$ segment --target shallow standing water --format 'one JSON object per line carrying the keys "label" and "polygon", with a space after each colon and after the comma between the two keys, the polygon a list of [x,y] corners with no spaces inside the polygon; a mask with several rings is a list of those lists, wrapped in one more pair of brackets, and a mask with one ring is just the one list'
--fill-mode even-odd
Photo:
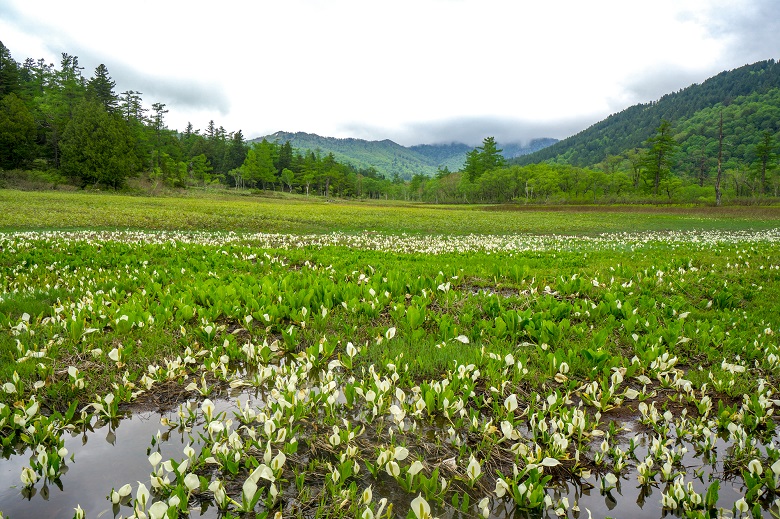
{"label": "shallow standing water", "polygon": [[[28,517],[72,517],[76,506],[80,505],[89,517],[113,517],[112,504],[107,497],[112,488],[117,489],[128,482],[136,486],[136,481],[141,481],[148,485],[151,468],[147,458],[152,439],[159,432],[167,431],[160,423],[161,413],[145,412],[133,414],[119,421],[118,426],[114,428],[107,424],[86,432],[65,436],[65,446],[68,450],[67,473],[61,477],[62,489],[50,483],[44,487],[39,481],[30,496],[23,495],[20,474],[23,467],[30,465],[30,451],[0,461],[0,508],[5,516],[14,519]],[[163,457],[183,458],[182,450],[189,440],[188,434],[181,435],[174,430],[168,436],[168,440],[156,443]]]}
{"label": "shallow standing water", "polygon": [[[62,489],[50,482],[45,486],[40,480],[29,494],[23,491],[19,476],[23,467],[30,466],[31,450],[21,454],[13,454],[0,461],[0,510],[5,518],[15,519],[31,517],[71,518],[77,505],[84,509],[87,518],[108,518],[132,515],[132,508],[128,505],[113,505],[107,498],[111,490],[129,483],[133,486],[132,498],[140,481],[148,487],[151,466],[147,458],[152,451],[159,451],[163,459],[184,459],[183,449],[189,443],[199,452],[199,425],[188,431],[161,425],[161,418],[175,419],[178,411],[165,413],[151,412],[132,413],[117,421],[115,425],[93,422],[91,431],[65,435],[65,446],[68,450],[67,472],[61,476]],[[569,510],[567,516],[585,518],[591,513],[593,518],[612,517],[616,518],[651,519],[680,516],[673,511],[663,510],[660,497],[668,485],[656,478],[657,484],[643,489],[638,486],[636,469],[631,462],[615,488],[607,493],[600,492],[601,478],[595,475],[585,480],[584,484],[560,483],[547,491],[555,501],[564,496],[568,498],[570,507],[576,504],[580,509],[579,513]],[[728,510],[745,493],[739,476],[724,482],[722,460],[729,443],[718,438],[715,452],[719,461],[711,465],[695,454],[693,446],[689,444],[682,461],[687,481],[693,481],[696,492],[705,493],[711,477],[721,480],[718,505]],[[389,477],[382,472],[378,481],[373,482],[375,500],[385,497],[395,505],[395,512],[403,517],[414,495],[405,492]],[[518,511],[510,500],[491,498],[489,519],[520,519],[557,516],[552,509],[538,516]],[[216,412],[236,410],[236,397],[243,401],[248,400],[255,409],[264,407],[263,400],[256,394],[237,391],[228,398],[215,399]],[[464,513],[447,506],[433,509],[433,513],[442,519],[469,519],[479,514],[475,504],[482,496],[476,496],[469,511]],[[635,454],[639,460],[646,458],[652,435],[636,433],[637,443]],[[190,509],[190,517],[217,518],[219,513],[215,506]],[[621,448],[628,450],[628,437],[634,436],[631,424],[625,424],[627,428]],[[695,471],[701,473],[701,480],[692,478]],[[763,516],[769,518],[771,513],[765,510]]]}

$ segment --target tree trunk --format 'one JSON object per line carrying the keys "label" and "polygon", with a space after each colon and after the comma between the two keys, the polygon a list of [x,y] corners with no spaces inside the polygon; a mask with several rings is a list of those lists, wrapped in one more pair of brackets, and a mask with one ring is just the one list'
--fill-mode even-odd
{"label": "tree trunk", "polygon": [[767,159],[765,156],[762,160],[761,182],[760,185],[760,194],[765,194],[766,190],[766,175],[767,163]]}
{"label": "tree trunk", "polygon": [[723,137],[723,123],[722,110],[720,113],[719,136],[719,145],[718,156],[717,175],[715,188],[716,194],[716,206],[720,206],[722,199],[721,185],[722,173],[722,159]]}

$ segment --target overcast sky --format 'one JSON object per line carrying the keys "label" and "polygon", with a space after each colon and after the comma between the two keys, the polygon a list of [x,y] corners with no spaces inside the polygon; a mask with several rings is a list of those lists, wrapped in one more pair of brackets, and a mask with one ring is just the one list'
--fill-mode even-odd
{"label": "overcast sky", "polygon": [[156,1],[116,2],[112,1],[0,0],[0,38],[15,59],[42,58],[59,66],[60,52],[77,55],[88,79],[102,62],[117,83],[116,91],[141,90],[145,103],[166,102],[168,127],[183,130],[188,121],[203,130],[211,119],[229,131],[241,130],[248,139],[280,130],[376,140],[389,139],[405,145],[459,141],[474,145],[490,134],[502,142],[522,141],[536,137],[565,138],[614,113],[639,102],[647,102],[726,70],[761,60],[780,57],[780,27],[775,0],[544,0],[410,0]]}

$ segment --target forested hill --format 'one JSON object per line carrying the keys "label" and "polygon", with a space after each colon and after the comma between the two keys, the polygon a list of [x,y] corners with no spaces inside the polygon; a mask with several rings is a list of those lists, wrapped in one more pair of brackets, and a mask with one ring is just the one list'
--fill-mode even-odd
{"label": "forested hill", "polygon": [[[762,131],[778,132],[778,118],[773,120],[770,113],[776,106],[777,96],[772,94],[772,90],[780,88],[780,64],[771,59],[723,72],[699,84],[695,84],[676,92],[665,95],[655,102],[634,105],[599,122],[581,132],[534,153],[510,161],[520,165],[551,161],[581,166],[592,166],[600,163],[610,156],[620,156],[631,150],[644,147],[662,120],[669,121],[677,132],[701,110],[712,110],[717,104],[724,109],[735,103],[745,104],[749,95],[751,105],[746,114],[734,109],[730,111],[732,116],[754,115],[764,105],[768,110],[758,117],[752,117],[757,136]],[[710,138],[718,132],[713,120],[707,120],[709,128],[702,126],[697,129]],[[743,141],[747,136],[741,135]]]}
{"label": "forested hill", "polygon": [[[301,132],[292,133],[280,131],[271,135],[259,138],[249,142],[266,140],[282,144],[289,141],[293,149],[305,153],[310,152],[319,153],[323,156],[332,153],[338,162],[351,164],[359,169],[366,169],[373,168],[378,172],[389,178],[396,174],[402,178],[410,178],[415,174],[423,174],[427,176],[436,174],[438,162],[387,139],[380,141],[370,141],[353,138],[341,138],[323,137],[318,135]],[[452,155],[442,158],[441,163],[445,164],[452,159]],[[462,160],[458,167],[462,166]]]}
{"label": "forested hill", "polygon": [[[302,132],[292,133],[280,131],[268,136],[257,138],[250,142],[268,141],[282,144],[289,141],[291,146],[298,151],[320,153],[324,156],[331,152],[337,161],[350,164],[359,169],[373,168],[379,173],[389,178],[398,177],[408,179],[417,174],[434,176],[440,168],[446,168],[451,171],[459,171],[463,166],[467,155],[474,147],[461,143],[439,144],[429,144],[406,147],[389,140],[371,141],[353,138],[332,138]],[[511,143],[502,145],[505,158],[511,158],[535,151],[556,142],[556,139],[535,139],[528,144]]]}

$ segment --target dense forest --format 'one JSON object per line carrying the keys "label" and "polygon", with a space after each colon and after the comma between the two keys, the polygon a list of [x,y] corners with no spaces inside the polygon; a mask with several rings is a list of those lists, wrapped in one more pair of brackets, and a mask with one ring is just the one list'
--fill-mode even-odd
{"label": "dense forest", "polygon": [[[404,146],[388,139],[380,141],[372,141],[354,138],[342,138],[326,137],[303,132],[293,133],[280,131],[255,140],[259,142],[263,139],[280,144],[290,142],[293,148],[303,153],[320,151],[324,154],[332,153],[337,161],[362,169],[372,168],[387,178],[399,177],[408,181],[415,175],[435,176],[441,168],[456,172],[461,169],[468,153],[472,150],[471,146],[458,142]],[[501,143],[502,155],[506,158],[512,158],[536,151],[558,141],[555,139],[534,139],[526,143]]]}
{"label": "dense forest", "polygon": [[340,138],[326,137],[303,132],[289,133],[280,131],[257,140],[265,140],[279,144],[288,143],[301,153],[318,152],[331,155],[342,164],[350,164],[359,169],[372,169],[383,176],[389,178],[395,176],[408,180],[415,174],[434,175],[440,165],[451,167],[456,163],[455,170],[463,164],[464,152],[458,148],[451,148],[451,154],[433,159],[418,152],[414,149],[405,147],[390,140],[374,141],[352,138]]}
{"label": "dense forest", "polygon": [[[100,64],[89,79],[85,75],[77,57],[63,52],[59,66],[30,58],[21,63],[14,60],[9,49],[0,42],[0,186],[48,187],[66,184],[82,188],[124,188],[130,179],[147,190],[226,187],[248,190],[270,190],[330,197],[403,199],[439,203],[684,203],[761,202],[780,196],[777,156],[780,125],[780,67],[772,59],[729,71],[648,104],[633,106],[564,141],[541,140],[530,145],[544,148],[530,155],[506,159],[518,151],[503,151],[491,136],[471,151],[462,145],[438,145],[396,149],[391,141],[371,143],[357,139],[339,139],[338,146],[364,149],[366,161],[347,159],[328,149],[297,147],[296,139],[319,137],[306,134],[283,134],[248,143],[241,130],[229,131],[209,120],[205,130],[195,129],[191,123],[182,131],[166,127],[167,108],[164,103],[144,103],[141,92],[130,90],[118,93],[106,65]],[[383,174],[371,161],[376,152],[375,143],[397,161],[412,163],[415,155],[440,164],[443,158],[461,155],[456,164],[422,170],[409,166],[408,176]]]}
{"label": "dense forest", "polygon": [[[584,167],[596,165],[609,155],[617,155],[643,146],[663,119],[675,125],[680,121],[688,120],[701,110],[709,109],[717,105],[728,107],[739,98],[752,95],[762,96],[780,87],[780,65],[773,60],[766,60],[729,71],[724,71],[700,84],[695,84],[677,92],[668,94],[651,103],[638,104],[612,115],[577,134],[534,153],[517,158],[514,162],[520,165],[535,163],[551,160]],[[753,125],[760,130],[767,129],[777,132],[780,124],[777,115],[777,105],[769,99],[760,102],[775,110],[753,118]],[[713,127],[701,128],[703,133],[715,134]]]}
{"label": "dense forest", "polygon": [[289,143],[247,142],[241,130],[229,131],[210,120],[205,130],[195,129],[191,123],[182,131],[168,128],[164,119],[169,110],[164,103],[153,103],[147,108],[140,92],[132,90],[117,93],[107,67],[101,63],[90,78],[85,77],[77,56],[63,53],[59,66],[30,58],[21,63],[14,60],[9,49],[0,42],[0,185],[26,180],[28,185],[58,185],[67,183],[81,187],[123,187],[129,178],[141,178],[149,182],[153,189],[164,186],[171,188],[223,186],[318,193],[327,196],[385,196],[394,183],[370,168],[361,169],[337,161],[332,154],[296,152]]}
{"label": "dense forest", "polygon": [[[780,137],[780,65],[773,60],[766,60],[721,73],[703,82],[664,96],[656,102],[636,105],[611,116],[581,132],[534,153],[508,161],[508,166],[524,172],[511,178],[516,182],[527,183],[527,194],[552,200],[586,202],[589,197],[594,201],[648,201],[717,202],[724,194],[728,199],[757,202],[780,196],[780,177],[777,170],[777,154]],[[532,169],[545,172],[534,176]],[[571,182],[573,171],[579,180]]]}

